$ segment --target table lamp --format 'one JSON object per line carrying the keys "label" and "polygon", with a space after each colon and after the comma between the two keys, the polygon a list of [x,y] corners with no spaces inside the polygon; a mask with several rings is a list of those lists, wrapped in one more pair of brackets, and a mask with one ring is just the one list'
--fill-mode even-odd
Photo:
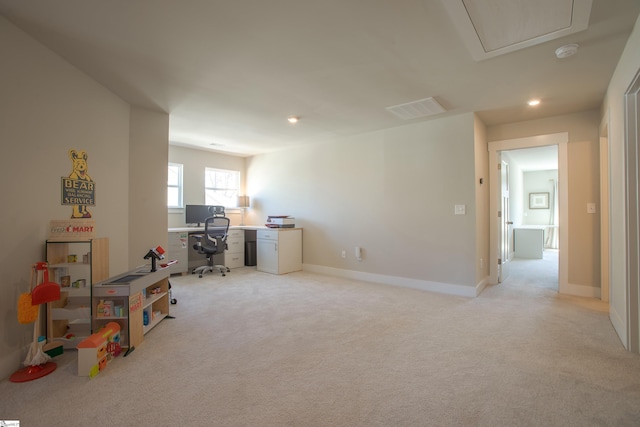
{"label": "table lamp", "polygon": [[241,210],[241,226],[245,225],[244,222],[244,218],[245,208],[251,207],[250,206],[250,200],[249,196],[238,196],[237,205]]}

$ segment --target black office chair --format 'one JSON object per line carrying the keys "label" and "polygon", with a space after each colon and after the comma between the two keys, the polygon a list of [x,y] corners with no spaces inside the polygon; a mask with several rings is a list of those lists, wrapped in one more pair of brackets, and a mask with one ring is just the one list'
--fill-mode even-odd
{"label": "black office chair", "polygon": [[217,268],[224,277],[226,272],[230,272],[229,268],[223,265],[214,265],[214,255],[222,254],[227,247],[227,239],[230,222],[229,218],[225,217],[223,211],[222,216],[215,215],[206,219],[204,234],[192,236],[197,239],[197,243],[193,245],[193,248],[202,254],[206,255],[208,265],[198,267],[193,270],[192,274],[198,273],[200,278],[207,272],[212,272]]}

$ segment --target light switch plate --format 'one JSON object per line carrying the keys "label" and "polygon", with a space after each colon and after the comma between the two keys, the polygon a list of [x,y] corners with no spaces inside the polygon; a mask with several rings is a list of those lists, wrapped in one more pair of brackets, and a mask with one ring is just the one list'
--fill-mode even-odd
{"label": "light switch plate", "polygon": [[466,205],[455,205],[454,211],[455,213],[455,215],[465,215],[466,211]]}
{"label": "light switch plate", "polygon": [[587,203],[587,213],[593,214],[596,213],[596,204],[594,203]]}

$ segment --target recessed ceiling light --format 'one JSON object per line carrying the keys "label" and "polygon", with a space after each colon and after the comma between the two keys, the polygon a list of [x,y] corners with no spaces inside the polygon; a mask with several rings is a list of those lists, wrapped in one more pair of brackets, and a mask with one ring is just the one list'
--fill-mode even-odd
{"label": "recessed ceiling light", "polygon": [[529,106],[535,106],[539,105],[541,101],[538,99],[531,99],[533,100],[529,100],[528,103]]}
{"label": "recessed ceiling light", "polygon": [[299,121],[299,117],[295,116],[290,116],[287,118],[288,122],[293,124],[298,122]]}

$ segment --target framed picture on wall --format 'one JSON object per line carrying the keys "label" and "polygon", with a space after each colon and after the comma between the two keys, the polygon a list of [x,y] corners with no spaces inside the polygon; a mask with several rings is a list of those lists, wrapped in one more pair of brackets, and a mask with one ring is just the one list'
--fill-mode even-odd
{"label": "framed picture on wall", "polygon": [[529,193],[529,209],[549,209],[549,192],[543,192],[541,193]]}

